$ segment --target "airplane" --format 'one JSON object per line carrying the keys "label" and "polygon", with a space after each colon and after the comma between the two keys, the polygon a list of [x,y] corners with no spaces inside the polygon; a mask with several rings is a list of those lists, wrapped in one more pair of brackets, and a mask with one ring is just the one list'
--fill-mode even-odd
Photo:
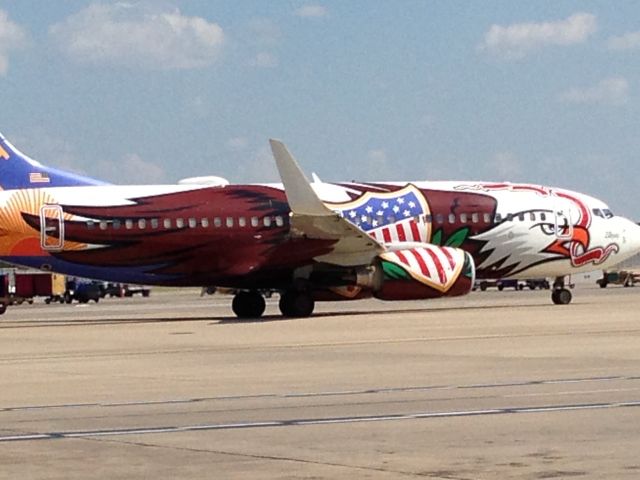
{"label": "airplane", "polygon": [[0,261],[43,270],[113,282],[186,287],[218,286],[233,290],[232,310],[239,319],[261,318],[265,310],[265,297],[278,292],[280,312],[286,317],[310,317],[317,301],[374,298],[390,301],[427,299],[463,295],[471,291],[475,279],[553,277],[552,302],[567,305],[573,298],[564,281],[566,275],[610,267],[640,252],[640,226],[612,212],[604,202],[579,192],[537,185],[502,182],[458,181],[372,182],[323,182],[314,174],[310,182],[283,142],[269,140],[282,183],[276,184],[232,184],[219,177],[198,177],[173,185],[146,185],[118,186],[44,166],[25,155],[0,134]]}

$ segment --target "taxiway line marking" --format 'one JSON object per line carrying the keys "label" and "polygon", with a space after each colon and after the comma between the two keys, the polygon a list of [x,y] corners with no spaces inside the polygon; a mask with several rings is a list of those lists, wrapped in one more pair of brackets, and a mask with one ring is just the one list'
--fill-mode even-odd
{"label": "taxiway line marking", "polygon": [[[211,401],[266,399],[285,398],[283,399],[340,396],[367,395],[385,393],[396,393],[447,390],[482,389],[525,386],[553,385],[595,382],[626,381],[635,381],[640,380],[640,376],[620,376],[567,378],[563,379],[535,380],[457,385],[437,385],[394,387],[371,388],[314,392],[262,393],[243,395],[230,395],[206,397],[183,398],[160,400],[137,400],[118,402],[96,402],[60,404],[0,407],[0,413],[15,411],[96,407],[101,408],[127,407],[159,405],[184,404]],[[588,393],[631,391],[637,390],[637,388],[620,388],[570,392],[552,392],[556,395],[566,395]],[[533,396],[542,396],[546,394],[532,393],[505,395],[505,398]]]}
{"label": "taxiway line marking", "polygon": [[168,433],[181,433],[193,431],[221,430],[321,425],[325,424],[349,424],[347,423],[429,419],[453,417],[462,417],[551,412],[587,410],[640,407],[640,401],[560,405],[553,405],[475,410],[466,410],[435,412],[424,412],[342,417],[267,421],[245,422],[195,425],[146,427],[115,429],[100,429],[76,431],[63,431],[57,432],[16,434],[0,436],[0,443],[5,442],[101,437],[106,436],[141,435]]}

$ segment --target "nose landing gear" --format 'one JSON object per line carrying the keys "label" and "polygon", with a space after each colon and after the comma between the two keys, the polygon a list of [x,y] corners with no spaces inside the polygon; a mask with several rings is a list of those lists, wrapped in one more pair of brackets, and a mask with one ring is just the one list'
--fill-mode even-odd
{"label": "nose landing gear", "polygon": [[551,297],[554,304],[559,305],[566,305],[572,302],[572,293],[565,286],[565,281],[564,277],[557,277],[554,282],[553,287],[552,293]]}

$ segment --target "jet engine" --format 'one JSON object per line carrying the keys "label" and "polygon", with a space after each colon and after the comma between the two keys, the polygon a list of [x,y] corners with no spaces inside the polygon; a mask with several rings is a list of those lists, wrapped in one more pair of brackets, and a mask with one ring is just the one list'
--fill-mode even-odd
{"label": "jet engine", "polygon": [[372,273],[366,280],[362,274],[359,278],[360,286],[371,288],[373,296],[382,300],[407,300],[424,299],[464,295],[470,292],[473,286],[475,278],[475,266],[471,255],[460,249],[426,244],[416,247],[386,252],[379,256],[379,263],[374,270],[383,273]]}

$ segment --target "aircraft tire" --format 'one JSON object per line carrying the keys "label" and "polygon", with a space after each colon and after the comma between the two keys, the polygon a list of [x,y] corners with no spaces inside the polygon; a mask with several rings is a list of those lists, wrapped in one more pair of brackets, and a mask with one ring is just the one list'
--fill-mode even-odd
{"label": "aircraft tire", "polygon": [[566,305],[570,303],[572,299],[572,293],[567,289],[557,289],[552,292],[552,300],[554,304],[559,305]]}
{"label": "aircraft tire", "polygon": [[232,302],[232,309],[235,315],[240,319],[253,319],[260,318],[263,314],[266,307],[266,303],[263,296],[258,291],[242,291],[235,295]]}
{"label": "aircraft tire", "polygon": [[313,313],[315,302],[309,293],[305,292],[288,291],[281,294],[279,305],[280,310],[283,316],[294,318],[308,317]]}

